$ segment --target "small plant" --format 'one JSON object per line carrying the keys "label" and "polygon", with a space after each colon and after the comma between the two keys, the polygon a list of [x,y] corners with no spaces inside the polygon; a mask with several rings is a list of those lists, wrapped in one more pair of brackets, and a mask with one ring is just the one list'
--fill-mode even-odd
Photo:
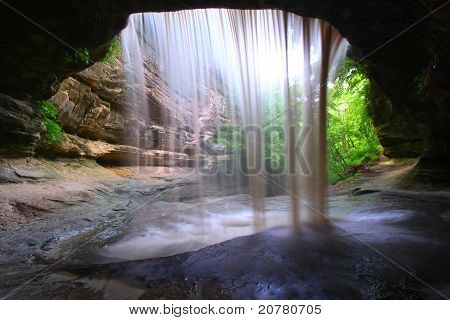
{"label": "small plant", "polygon": [[56,120],[59,112],[52,102],[49,100],[42,100],[44,101],[40,101],[39,104],[41,108],[41,110],[46,118],[53,120]]}
{"label": "small plant", "polygon": [[37,102],[39,104],[44,117],[44,124],[46,128],[46,140],[48,144],[57,144],[62,142],[64,138],[63,135],[63,131],[61,127],[57,122],[58,110],[50,100],[45,100]]}
{"label": "small plant", "polygon": [[66,52],[63,59],[63,62],[67,64],[79,64],[80,62],[85,64],[88,65],[90,61],[90,54],[88,49],[86,48],[79,48],[72,52]]}
{"label": "small plant", "polygon": [[108,51],[101,61],[104,63],[109,63],[113,62],[114,59],[121,56],[121,44],[119,36],[116,36],[111,42]]}
{"label": "small plant", "polygon": [[46,136],[46,140],[48,144],[58,144],[62,142],[63,140],[63,133],[62,129],[58,123],[56,121],[48,119],[44,119],[44,124],[46,127],[47,131]]}

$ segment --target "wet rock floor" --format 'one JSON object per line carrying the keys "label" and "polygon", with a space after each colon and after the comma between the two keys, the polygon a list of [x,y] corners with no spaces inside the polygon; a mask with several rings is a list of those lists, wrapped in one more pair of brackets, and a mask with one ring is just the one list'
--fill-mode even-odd
{"label": "wet rock floor", "polygon": [[[296,232],[289,228],[276,226],[262,232],[238,237],[193,251],[160,258],[153,258],[125,261],[102,254],[105,245],[120,242],[127,224],[139,215],[128,213],[137,208],[143,187],[127,186],[127,192],[113,192],[114,196],[100,195],[98,199],[89,203],[90,208],[101,206],[106,217],[96,228],[53,242],[41,243],[38,251],[14,249],[12,241],[2,241],[2,258],[0,282],[0,295],[10,299],[444,299],[450,295],[450,200],[444,193],[369,190],[350,193],[346,192],[330,197],[329,202],[330,207],[329,222],[320,226],[304,225]],[[31,232],[32,227],[23,226],[24,230],[16,232],[16,242],[23,238],[23,232]],[[131,204],[121,210],[113,210],[126,199],[132,199]],[[275,206],[283,202],[283,197],[274,197],[267,200]],[[88,207],[73,206],[83,213]],[[196,204],[195,199],[179,203]],[[141,192],[129,193],[130,188]],[[7,250],[17,253],[8,255]]]}

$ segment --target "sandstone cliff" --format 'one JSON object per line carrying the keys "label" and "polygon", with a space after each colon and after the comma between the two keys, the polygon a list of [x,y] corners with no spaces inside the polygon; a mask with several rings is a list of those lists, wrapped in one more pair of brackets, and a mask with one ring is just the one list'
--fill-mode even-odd
{"label": "sandstone cliff", "polygon": [[[95,64],[89,68],[63,81],[58,92],[50,99],[59,110],[58,121],[66,134],[62,143],[54,145],[40,144],[38,151],[40,155],[66,157],[83,156],[111,162],[144,162],[156,165],[171,165],[188,163],[196,144],[203,146],[201,154],[206,155],[216,152],[221,148],[214,148],[213,141],[214,132],[213,125],[218,121],[226,121],[227,105],[225,99],[218,92],[210,91],[208,103],[199,110],[199,119],[194,119],[190,105],[186,98],[173,93],[158,73],[157,67],[151,58],[146,64],[146,75],[147,89],[145,106],[132,106],[127,98],[131,89],[127,88],[122,61],[116,58],[113,62]],[[193,128],[198,125],[200,133],[200,141],[196,141]]]}

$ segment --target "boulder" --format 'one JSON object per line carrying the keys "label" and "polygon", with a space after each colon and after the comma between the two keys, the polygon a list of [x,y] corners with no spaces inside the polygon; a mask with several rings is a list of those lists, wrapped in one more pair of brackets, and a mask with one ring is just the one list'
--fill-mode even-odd
{"label": "boulder", "polygon": [[189,160],[187,154],[168,151],[145,149],[132,146],[112,144],[101,141],[95,141],[81,138],[75,135],[68,134],[64,134],[64,139],[62,143],[52,145],[42,146],[43,150],[41,152],[53,157],[82,157],[93,158],[103,164],[126,165],[166,166],[186,166]]}
{"label": "boulder", "polygon": [[94,92],[91,87],[73,78],[68,78],[62,84],[58,92],[51,99],[55,105],[59,110],[58,120],[62,127],[67,132],[77,134],[83,137],[94,139],[101,139],[113,143],[117,143],[123,140],[124,132],[124,117],[122,113],[116,111],[111,108],[110,102],[103,100]]}

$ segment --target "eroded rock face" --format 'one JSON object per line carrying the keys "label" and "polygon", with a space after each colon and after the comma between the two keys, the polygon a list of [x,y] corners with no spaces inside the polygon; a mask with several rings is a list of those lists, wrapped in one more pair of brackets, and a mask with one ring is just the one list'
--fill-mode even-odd
{"label": "eroded rock face", "polygon": [[42,117],[37,106],[32,103],[17,100],[5,95],[0,94],[0,154],[7,157],[22,156],[28,156],[33,155],[36,146],[40,138],[41,132],[45,129],[42,123]]}
{"label": "eroded rock face", "polygon": [[423,146],[423,140],[421,136],[417,125],[409,120],[409,118],[395,108],[393,102],[384,94],[376,83],[372,82],[370,96],[369,113],[377,130],[377,135],[384,149],[384,154],[389,157],[400,158],[416,157],[422,154]]}
{"label": "eroded rock face", "polygon": [[[226,112],[229,108],[223,96],[219,93],[211,90],[208,96],[208,102],[199,109],[199,120],[194,119],[192,113],[188,112],[191,108],[187,99],[172,92],[161,78],[153,60],[149,59],[146,65],[147,103],[141,106],[133,106],[127,98],[130,94],[126,84],[123,66],[120,58],[107,63],[96,63],[91,67],[66,79],[51,100],[59,111],[58,121],[66,133],[63,142],[57,145],[41,144],[39,150],[40,155],[55,157],[86,157],[98,159],[106,163],[122,164],[127,163],[141,163],[157,165],[189,165],[188,156],[193,156],[197,143],[201,148],[202,155],[222,155],[226,151],[222,146],[214,144],[214,139],[217,123],[227,121]],[[195,121],[199,128],[199,142],[195,138],[194,131]]]}
{"label": "eroded rock face", "polygon": [[123,145],[113,144],[102,141],[97,141],[81,138],[75,135],[65,134],[63,143],[47,146],[43,151],[47,156],[62,157],[85,157],[95,159],[102,163],[107,164],[119,165],[132,164],[151,166],[189,166],[189,159],[187,154],[161,150],[145,149],[127,145]]}
{"label": "eroded rock face", "polygon": [[[108,65],[104,64],[100,66],[95,65],[88,69],[78,74],[63,81],[58,92],[51,99],[60,112],[58,118],[59,122],[64,130],[69,133],[73,133],[83,137],[98,140],[103,140],[113,143],[118,143],[123,139],[125,119],[123,113],[118,105],[117,100],[123,91],[120,82],[116,84],[113,79],[117,76],[116,70]],[[106,74],[105,77],[100,78],[91,68],[96,70],[100,74],[104,74],[106,69],[110,70],[111,74]],[[108,88],[104,85],[113,83],[114,85]],[[112,104],[117,108],[111,107]]]}

